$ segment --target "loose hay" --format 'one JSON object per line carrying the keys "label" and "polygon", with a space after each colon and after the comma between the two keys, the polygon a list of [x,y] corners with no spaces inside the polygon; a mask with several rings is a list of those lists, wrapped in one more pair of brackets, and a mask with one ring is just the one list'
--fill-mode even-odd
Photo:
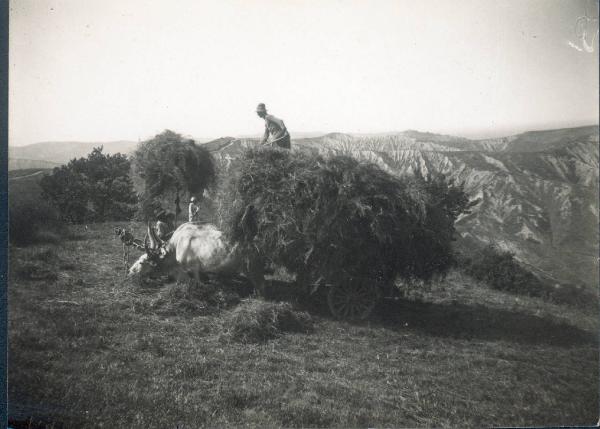
{"label": "loose hay", "polygon": [[324,157],[275,149],[250,149],[243,155],[239,172],[229,183],[229,192],[233,197],[225,227],[234,241],[250,252],[258,251],[267,261],[284,267],[292,273],[306,273],[314,279],[324,275],[330,280],[346,275],[367,277],[389,282],[397,277],[428,279],[437,274],[444,274],[453,263],[451,247],[454,220],[468,201],[460,189],[451,188],[439,180],[427,180],[419,176],[398,178],[387,173],[374,164],[366,164],[345,156]]}
{"label": "loose hay", "polygon": [[228,308],[240,302],[240,296],[229,288],[225,288],[210,284],[205,284],[197,286],[190,285],[186,283],[174,283],[166,285],[161,289],[156,298],[151,305],[151,311],[163,315],[171,316],[188,314],[195,315],[204,315],[214,313],[226,308]]}
{"label": "loose hay", "polygon": [[289,303],[275,303],[252,299],[246,299],[223,319],[223,337],[246,343],[255,342],[260,342],[275,338],[286,332],[297,332],[308,333],[313,331],[313,320],[308,313],[295,311]]}

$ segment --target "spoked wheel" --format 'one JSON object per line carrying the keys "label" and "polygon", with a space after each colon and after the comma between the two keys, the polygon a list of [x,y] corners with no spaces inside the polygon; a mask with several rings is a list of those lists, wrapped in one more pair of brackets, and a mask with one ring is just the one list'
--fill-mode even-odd
{"label": "spoked wheel", "polygon": [[351,278],[331,286],[328,295],[328,305],[333,316],[339,319],[354,320],[364,320],[369,316],[380,298],[380,292],[379,287],[376,282],[372,282],[367,279],[355,278]]}

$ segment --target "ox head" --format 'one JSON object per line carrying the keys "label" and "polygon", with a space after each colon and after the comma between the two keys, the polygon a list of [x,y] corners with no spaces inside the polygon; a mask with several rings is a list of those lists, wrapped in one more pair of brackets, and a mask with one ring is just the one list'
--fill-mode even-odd
{"label": "ox head", "polygon": [[144,241],[145,254],[144,254],[133,264],[129,270],[129,275],[139,274],[145,276],[158,273],[162,270],[166,256],[165,242],[156,236],[154,229],[148,222],[147,229],[147,234]]}

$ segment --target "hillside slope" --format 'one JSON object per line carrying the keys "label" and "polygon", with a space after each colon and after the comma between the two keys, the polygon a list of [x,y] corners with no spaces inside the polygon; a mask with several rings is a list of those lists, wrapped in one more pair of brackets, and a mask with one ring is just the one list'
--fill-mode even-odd
{"label": "hillside slope", "polygon": [[10,158],[8,162],[8,170],[11,171],[29,169],[44,169],[53,168],[59,166],[60,164],[49,161],[34,159]]}
{"label": "hillside slope", "polygon": [[[470,198],[482,200],[471,213],[459,219],[456,225],[461,236],[459,248],[470,249],[491,243],[515,253],[516,257],[542,277],[559,283],[580,282],[596,287],[598,280],[598,127],[592,126],[569,129],[529,132],[500,139],[475,141],[462,138],[410,131],[386,135],[362,136],[334,133],[319,137],[293,140],[294,150],[303,150],[328,155],[343,154],[374,163],[392,174],[398,175],[409,174],[418,169],[423,172],[440,172],[464,184]],[[220,165],[226,170],[247,146],[256,145],[256,140],[225,138],[208,144]]]}

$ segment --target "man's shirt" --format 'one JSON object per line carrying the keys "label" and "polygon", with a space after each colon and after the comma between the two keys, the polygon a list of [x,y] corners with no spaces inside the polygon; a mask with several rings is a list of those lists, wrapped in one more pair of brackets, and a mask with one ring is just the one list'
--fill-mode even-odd
{"label": "man's shirt", "polygon": [[199,208],[196,204],[192,203],[190,203],[189,206],[189,222],[192,222],[196,220],[196,216],[199,210]]}
{"label": "man's shirt", "polygon": [[283,138],[287,136],[288,134],[287,130],[283,121],[275,116],[267,114],[264,119],[265,121],[265,132],[261,143],[274,142]]}

